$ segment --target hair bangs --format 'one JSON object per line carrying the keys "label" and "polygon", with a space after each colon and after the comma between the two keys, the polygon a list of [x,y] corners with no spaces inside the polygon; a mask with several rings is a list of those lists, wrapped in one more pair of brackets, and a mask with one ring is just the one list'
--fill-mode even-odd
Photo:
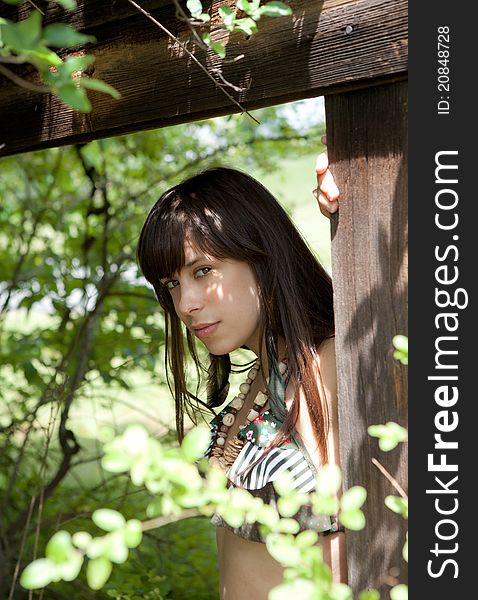
{"label": "hair bangs", "polygon": [[170,278],[184,267],[185,263],[184,247],[187,242],[196,250],[206,255],[220,259],[233,258],[248,260],[242,245],[233,240],[234,236],[230,226],[225,221],[224,216],[208,204],[208,199],[195,192],[186,192],[179,186],[165,193],[158,201],[149,214],[141,233],[138,246],[138,260],[144,276],[157,290],[161,288],[161,279]]}

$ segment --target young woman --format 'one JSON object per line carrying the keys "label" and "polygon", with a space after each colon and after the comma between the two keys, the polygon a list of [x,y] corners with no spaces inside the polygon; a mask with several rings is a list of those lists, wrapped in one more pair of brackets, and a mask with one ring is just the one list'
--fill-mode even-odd
{"label": "young woman", "polygon": [[[315,258],[278,202],[261,184],[248,175],[229,168],[215,168],[197,174],[164,193],[149,213],[140,235],[138,257],[142,271],[155,290],[166,316],[166,366],[172,376],[171,386],[175,393],[177,432],[182,439],[184,412],[193,417],[195,408],[221,408],[227,397],[231,368],[230,353],[239,348],[251,349],[256,358],[237,396],[211,420],[212,433],[208,456],[212,465],[226,472],[231,486],[243,487],[272,505],[277,497],[273,482],[287,469],[299,491],[313,492],[317,469],[326,462],[339,464],[332,287],[330,278]],[[268,553],[258,525],[249,523],[234,529],[215,514],[220,574],[220,595],[222,600],[266,600],[269,590],[282,582],[282,568]],[[331,567],[335,581],[346,582],[346,570],[344,537],[334,515],[315,515],[309,506],[303,506],[294,517],[302,529],[319,531],[325,559]],[[326,154],[319,155],[316,167],[318,182],[316,193],[321,211],[327,215],[337,210],[338,191],[328,167]],[[200,370],[207,375],[207,398],[203,402],[186,386],[186,348]],[[210,353],[207,369],[201,366],[196,347],[198,339]]]}

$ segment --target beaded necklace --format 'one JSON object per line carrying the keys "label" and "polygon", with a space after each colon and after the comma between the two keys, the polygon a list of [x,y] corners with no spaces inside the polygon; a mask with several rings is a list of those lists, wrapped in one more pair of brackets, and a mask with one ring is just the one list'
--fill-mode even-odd
{"label": "beaded necklace", "polygon": [[[256,377],[260,367],[259,359],[257,359],[249,372],[245,381],[240,385],[238,394],[227,407],[221,423],[219,427],[215,443],[210,453],[210,457],[209,461],[211,466],[226,471],[231,467],[242,449],[245,443],[244,439],[239,438],[238,433],[226,444],[228,433],[231,427],[235,423],[237,413],[241,410],[250,391],[252,383]],[[266,387],[259,391],[255,397],[253,407],[249,410],[244,423],[239,427],[239,431],[243,429],[258,417],[265,404],[267,403],[267,388],[270,378],[266,378]],[[288,366],[282,360],[279,364],[279,371],[283,376]]]}

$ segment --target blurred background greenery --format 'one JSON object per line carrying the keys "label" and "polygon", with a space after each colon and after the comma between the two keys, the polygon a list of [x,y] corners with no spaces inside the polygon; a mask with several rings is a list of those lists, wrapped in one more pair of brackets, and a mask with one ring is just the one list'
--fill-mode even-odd
{"label": "blurred background greenery", "polygon": [[[311,192],[316,185],[314,166],[325,128],[322,99],[314,99],[252,112],[261,125],[242,114],[2,159],[0,163],[0,353],[0,598],[28,598],[19,586],[15,572],[43,552],[45,542],[57,529],[93,530],[88,516],[98,507],[112,507],[129,517],[143,518],[148,498],[145,490],[135,488],[125,476],[112,476],[101,469],[101,440],[105,426],[120,432],[130,422],[143,422],[152,433],[175,443],[173,402],[165,382],[163,363],[164,322],[153,293],[138,272],[135,259],[136,242],[147,211],[164,190],[199,169],[218,164],[241,168],[261,181],[276,195],[326,268],[330,271],[330,225],[320,213]],[[149,600],[218,597],[214,530],[206,519],[196,518],[171,524],[147,534],[145,541],[126,564],[116,569],[105,589],[92,595],[82,578],[71,584],[56,584],[32,596],[46,598]]]}

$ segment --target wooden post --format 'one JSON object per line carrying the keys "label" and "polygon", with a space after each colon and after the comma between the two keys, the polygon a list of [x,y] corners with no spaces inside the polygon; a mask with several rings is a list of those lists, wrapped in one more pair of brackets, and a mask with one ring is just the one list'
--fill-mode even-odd
{"label": "wooden post", "polygon": [[406,564],[402,557],[407,522],[384,506],[384,498],[390,494],[399,495],[392,485],[371,461],[376,458],[406,491],[407,459],[406,443],[387,453],[380,450],[376,439],[366,434],[369,425],[394,421],[407,427],[407,369],[393,358],[392,336],[407,332],[407,83],[400,82],[326,97],[327,141],[333,172],[341,191],[339,216],[332,219],[332,274],[334,279],[339,390],[340,448],[345,490],[354,485],[364,485],[369,494],[364,509],[367,520],[366,528],[359,532],[346,531],[350,584],[356,593],[368,587],[381,588],[381,598],[388,598],[389,585],[406,582]]}

